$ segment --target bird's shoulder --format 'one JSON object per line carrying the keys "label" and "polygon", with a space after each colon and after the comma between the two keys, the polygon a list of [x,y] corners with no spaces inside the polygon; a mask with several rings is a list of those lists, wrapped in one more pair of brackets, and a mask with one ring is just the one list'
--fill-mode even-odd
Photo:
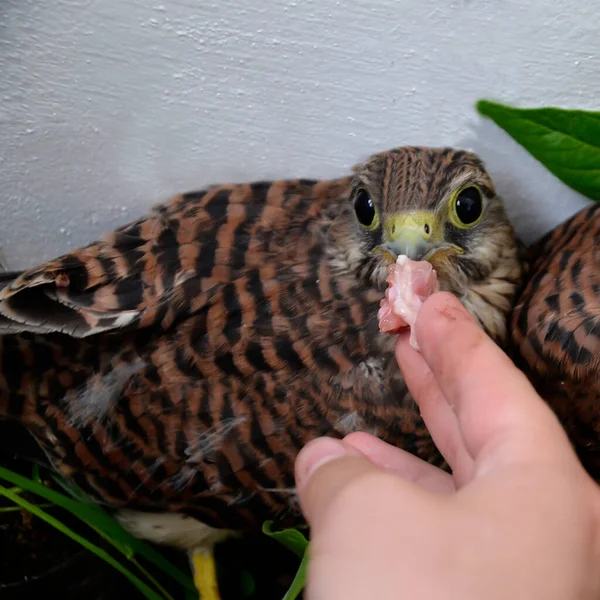
{"label": "bird's shoulder", "polygon": [[[348,192],[349,178],[331,180],[281,180],[243,184],[212,185],[200,191],[178,195],[152,208],[147,215],[110,232],[94,242],[30,269],[4,275],[0,284],[0,332],[7,334],[28,331],[39,333],[63,332],[76,337],[85,337],[103,332],[151,326],[166,330],[180,318],[209,302],[222,287],[239,279],[243,274],[269,267],[279,272],[279,277],[303,277],[310,261],[317,261],[323,245],[322,229]],[[260,275],[269,280],[268,272]]]}
{"label": "bird's shoulder", "polygon": [[600,299],[600,205],[592,204],[546,234],[529,249],[529,269],[523,286],[516,300],[511,320],[514,345],[519,358],[534,375],[558,380],[578,382],[589,379],[600,395]]}

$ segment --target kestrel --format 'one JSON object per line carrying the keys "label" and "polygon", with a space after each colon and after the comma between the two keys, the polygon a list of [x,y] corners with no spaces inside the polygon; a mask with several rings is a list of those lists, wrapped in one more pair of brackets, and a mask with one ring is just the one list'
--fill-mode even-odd
{"label": "kestrel", "polygon": [[330,180],[297,179],[214,186],[174,197],[142,217],[87,246],[23,272],[3,274],[0,285],[0,414],[26,424],[57,470],[114,511],[123,524],[140,537],[184,548],[190,553],[202,598],[218,598],[212,551],[214,544],[233,533],[260,527],[267,518],[285,525],[303,524],[294,488],[294,458],[307,441],[322,435],[341,437],[355,430],[367,431],[435,464],[444,464],[399,373],[393,354],[395,336],[379,332],[377,316],[389,266],[399,255],[432,263],[441,289],[456,294],[488,334],[502,345],[507,341],[507,319],[522,278],[521,246],[483,162],[473,153],[450,148],[401,147],[371,156],[346,176]]}

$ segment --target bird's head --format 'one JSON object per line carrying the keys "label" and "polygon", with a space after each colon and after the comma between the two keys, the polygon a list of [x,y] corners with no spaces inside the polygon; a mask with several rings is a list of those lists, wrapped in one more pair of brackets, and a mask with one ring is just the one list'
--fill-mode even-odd
{"label": "bird's head", "polygon": [[[401,253],[414,260],[425,260],[431,262],[437,273],[441,289],[457,294],[491,333],[502,326],[495,324],[499,319],[504,322],[521,276],[521,268],[516,237],[503,205],[481,160],[474,153],[446,148],[403,147],[374,155],[354,169],[349,204],[338,234],[338,239],[346,238],[346,262],[360,279],[366,279],[377,288],[384,289],[389,266]],[[486,317],[481,313],[495,309],[498,314]]]}

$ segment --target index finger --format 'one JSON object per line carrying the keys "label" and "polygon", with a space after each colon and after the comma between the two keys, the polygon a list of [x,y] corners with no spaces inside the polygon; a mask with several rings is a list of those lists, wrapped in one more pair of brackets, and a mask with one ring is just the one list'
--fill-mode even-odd
{"label": "index finger", "polygon": [[[556,447],[556,435],[568,444],[565,433],[550,409],[537,394],[525,376],[491,338],[487,336],[456,297],[448,293],[438,293],[427,299],[417,317],[415,333],[423,355],[449,405],[456,414],[462,439],[467,449],[476,462],[487,448],[498,448],[499,442],[511,440],[510,454],[547,457]],[[563,449],[565,444],[558,444]]]}

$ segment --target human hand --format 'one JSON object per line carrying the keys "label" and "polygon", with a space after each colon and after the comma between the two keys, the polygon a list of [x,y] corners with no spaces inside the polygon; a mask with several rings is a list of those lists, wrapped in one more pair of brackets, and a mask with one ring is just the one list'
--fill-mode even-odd
{"label": "human hand", "polygon": [[558,420],[513,363],[481,330],[455,297],[442,292],[427,299],[414,326],[422,355],[409,347],[407,334],[398,339],[396,356],[435,443],[453,470],[452,476],[365,433],[352,433],[342,441],[323,437],[308,443],[296,460],[296,478],[302,509],[311,527],[311,546],[306,595],[310,600],[411,598],[428,599],[513,599],[576,600],[600,598],[600,489],[581,467]]}

